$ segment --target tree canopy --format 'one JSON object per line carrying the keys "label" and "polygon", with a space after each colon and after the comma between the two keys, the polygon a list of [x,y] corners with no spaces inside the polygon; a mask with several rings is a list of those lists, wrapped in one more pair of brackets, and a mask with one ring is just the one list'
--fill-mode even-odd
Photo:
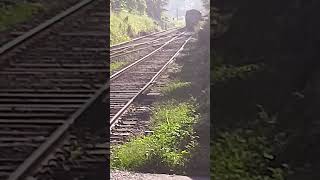
{"label": "tree canopy", "polygon": [[165,11],[165,7],[168,3],[168,0],[111,0],[110,2],[110,6],[112,11],[127,10],[130,12],[134,12],[142,14],[146,14],[153,18],[157,20],[161,20],[161,16],[163,11]]}

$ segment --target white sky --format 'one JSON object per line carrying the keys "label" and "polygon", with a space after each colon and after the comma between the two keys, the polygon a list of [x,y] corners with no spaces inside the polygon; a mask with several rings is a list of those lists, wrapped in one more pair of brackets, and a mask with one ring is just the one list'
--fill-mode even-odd
{"label": "white sky", "polygon": [[177,10],[178,8],[178,13],[179,17],[184,16],[186,11],[186,10],[195,9],[202,11],[204,9],[202,5],[202,1],[200,0],[169,0],[169,3],[167,9],[170,11],[168,12],[171,16],[176,17],[177,15]]}

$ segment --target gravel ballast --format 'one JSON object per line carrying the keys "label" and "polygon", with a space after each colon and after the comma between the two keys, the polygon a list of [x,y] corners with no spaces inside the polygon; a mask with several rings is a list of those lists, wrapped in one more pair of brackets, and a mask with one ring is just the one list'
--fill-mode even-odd
{"label": "gravel ballast", "polygon": [[148,174],[136,173],[124,171],[111,171],[111,180],[210,180],[210,177],[191,177],[175,175],[159,174]]}

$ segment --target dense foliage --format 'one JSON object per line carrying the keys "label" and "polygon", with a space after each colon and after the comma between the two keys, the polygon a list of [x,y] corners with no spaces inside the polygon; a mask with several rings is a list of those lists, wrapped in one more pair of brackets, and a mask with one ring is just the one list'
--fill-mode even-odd
{"label": "dense foliage", "polygon": [[169,19],[162,13],[166,10],[164,8],[167,4],[169,0],[110,0],[111,14],[110,28],[111,32],[111,44],[115,44],[129,40],[134,37],[142,35],[146,33],[151,32],[157,30],[161,28],[166,28],[170,25],[176,26],[174,22],[169,23],[165,20]]}
{"label": "dense foliage", "polygon": [[146,14],[156,20],[161,20],[162,14],[162,13],[165,9],[163,8],[168,4],[168,0],[111,0],[110,2],[110,6],[112,11],[118,11],[122,9],[125,9],[129,11],[130,12],[135,11],[133,12],[137,12],[141,14]]}
{"label": "dense foliage", "polygon": [[[263,104],[268,111],[278,115],[278,124],[275,130],[286,135],[288,142],[283,149],[277,151],[277,157],[273,164],[279,164],[286,161],[294,170],[294,174],[287,179],[292,179],[296,177],[318,179],[320,174],[317,170],[320,164],[320,150],[319,141],[320,127],[318,110],[320,102],[319,79],[320,65],[318,49],[320,33],[320,25],[318,19],[320,1],[286,0],[281,1],[269,0],[256,1],[252,0],[215,0],[211,2],[215,8],[211,9],[212,21],[212,35],[214,39],[211,48],[215,50],[212,54],[212,65],[218,59],[224,59],[222,69],[218,72],[218,65],[211,68],[219,74],[223,71],[231,71],[230,67],[238,67],[250,65],[264,64],[264,70],[255,73],[244,79],[234,79],[220,85],[216,84],[212,87],[214,99],[212,103],[214,107],[213,122],[216,130],[227,128],[232,132],[235,126],[242,127],[250,120],[255,118],[256,104]],[[231,73],[233,78],[235,73]]]}

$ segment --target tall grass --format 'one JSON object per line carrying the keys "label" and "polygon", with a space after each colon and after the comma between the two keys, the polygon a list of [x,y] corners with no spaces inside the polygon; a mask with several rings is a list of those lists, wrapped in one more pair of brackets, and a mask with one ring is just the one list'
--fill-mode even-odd
{"label": "tall grass", "polygon": [[128,64],[128,62],[126,61],[119,61],[115,62],[111,62],[110,65],[110,71],[113,72],[120,69],[121,68]]}
{"label": "tall grass", "polygon": [[18,23],[24,22],[25,21],[29,19],[36,13],[40,11],[44,8],[41,4],[37,3],[29,3],[25,2],[27,3],[21,3],[11,6],[4,7],[0,7],[0,31],[1,31],[5,30]]}
{"label": "tall grass", "polygon": [[152,135],[144,137],[138,137],[133,139],[129,142],[118,147],[113,150],[111,158],[111,167],[118,169],[150,171],[162,171],[167,172],[171,171],[178,172],[182,172],[192,155],[191,155],[196,145],[196,139],[193,125],[198,121],[198,117],[195,113],[195,105],[188,103],[181,103],[179,104],[171,102],[156,106],[155,110],[152,117],[152,121],[154,133]]}
{"label": "tall grass", "polygon": [[154,20],[149,17],[145,15],[140,15],[124,11],[120,11],[122,12],[114,13],[112,11],[110,18],[110,30],[111,34],[110,38],[111,44],[112,45],[126,41],[130,40],[130,39],[139,35],[139,33],[144,32],[149,32],[154,31],[158,28]]}

